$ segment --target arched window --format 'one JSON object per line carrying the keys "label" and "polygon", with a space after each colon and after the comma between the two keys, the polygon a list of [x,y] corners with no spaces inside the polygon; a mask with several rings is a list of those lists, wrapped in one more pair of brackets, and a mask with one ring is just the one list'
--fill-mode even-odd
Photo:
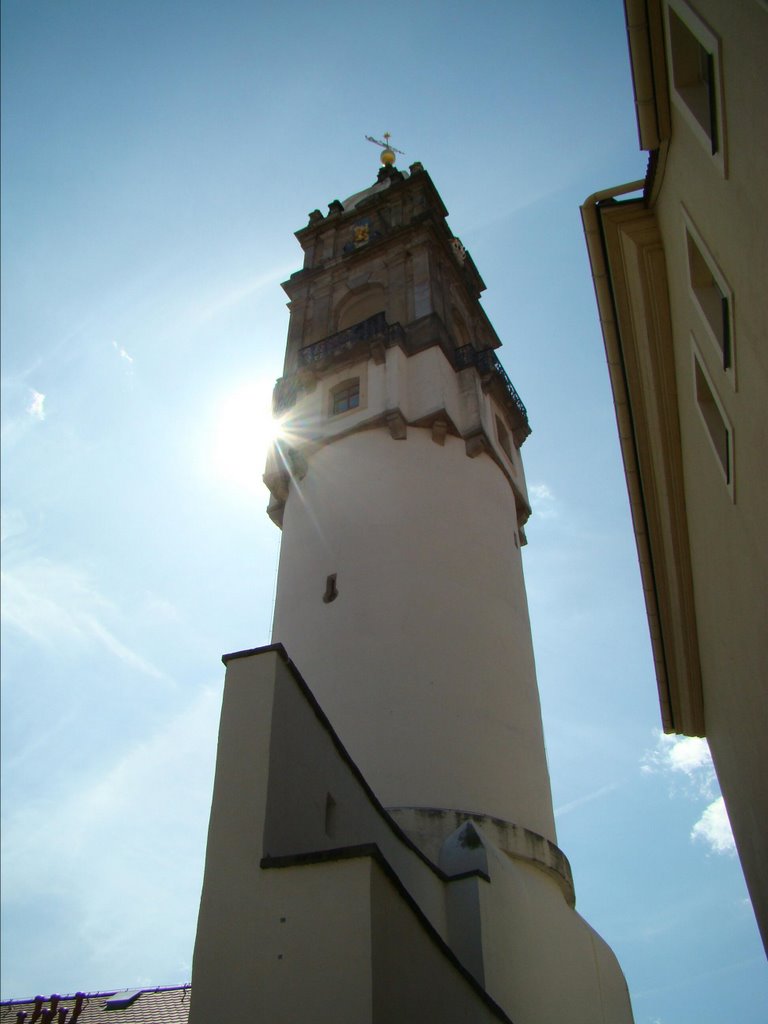
{"label": "arched window", "polygon": [[358,407],[360,403],[360,377],[344,381],[332,388],[330,394],[330,415],[335,416],[349,411]]}
{"label": "arched window", "polygon": [[336,311],[336,329],[340,332],[386,310],[385,289],[381,284],[370,284],[357,291],[350,292],[339,304]]}

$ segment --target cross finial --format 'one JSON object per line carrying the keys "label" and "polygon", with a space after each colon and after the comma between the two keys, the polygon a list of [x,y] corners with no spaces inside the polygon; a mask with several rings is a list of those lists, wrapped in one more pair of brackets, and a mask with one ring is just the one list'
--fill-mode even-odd
{"label": "cross finial", "polygon": [[390,145],[389,141],[391,137],[391,133],[385,132],[383,137],[385,141],[382,142],[372,136],[366,135],[366,139],[382,148],[382,152],[380,156],[380,160],[384,166],[391,166],[395,164],[396,158],[395,154],[405,155],[403,152]]}

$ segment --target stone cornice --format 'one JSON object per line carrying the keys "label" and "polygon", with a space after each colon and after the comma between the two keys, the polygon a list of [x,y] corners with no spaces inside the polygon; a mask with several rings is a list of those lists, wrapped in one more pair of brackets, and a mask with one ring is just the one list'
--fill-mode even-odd
{"label": "stone cornice", "polygon": [[319,436],[302,443],[301,448],[288,445],[273,446],[267,461],[267,466],[262,478],[271,495],[267,513],[276,525],[282,527],[282,513],[292,480],[301,481],[308,472],[313,454],[324,447],[344,440],[352,435],[376,429],[386,429],[394,440],[407,440],[409,428],[430,430],[434,443],[443,446],[446,436],[454,436],[463,440],[467,457],[472,458],[487,454],[498,467],[514,494],[518,525],[521,529],[531,516],[530,504],[507,467],[497,455],[492,440],[481,425],[464,436],[457,430],[446,409],[442,408],[416,420],[407,420],[399,406],[371,416],[333,434]]}
{"label": "stone cornice", "polygon": [[491,842],[511,858],[526,861],[553,877],[558,883],[570,907],[575,906],[575,892],[571,868],[567,857],[554,843],[528,828],[485,814],[456,809],[424,807],[388,807],[387,811],[403,831],[413,839],[417,846],[422,845],[427,856],[436,860],[443,838],[468,821],[478,825]]}

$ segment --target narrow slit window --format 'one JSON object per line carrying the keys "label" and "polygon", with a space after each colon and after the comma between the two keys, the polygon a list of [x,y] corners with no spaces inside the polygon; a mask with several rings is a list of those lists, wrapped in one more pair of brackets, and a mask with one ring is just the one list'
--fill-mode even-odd
{"label": "narrow slit window", "polygon": [[336,386],[331,393],[331,415],[337,415],[359,407],[360,401],[360,382],[359,377]]}
{"label": "narrow slit window", "polygon": [[337,580],[336,573],[328,575],[326,582],[326,586],[323,598],[323,603],[330,603],[338,597]]}
{"label": "narrow slit window", "polygon": [[695,391],[697,403],[709,436],[725,477],[726,483],[730,485],[732,481],[732,440],[731,433],[707,379],[697,357],[694,357],[695,373]]}
{"label": "narrow slit window", "polygon": [[719,122],[716,56],[714,49],[702,42],[678,13],[669,7],[669,31],[673,86],[678,96],[708,138],[712,155],[717,154],[721,147]]}
{"label": "narrow slit window", "polygon": [[325,833],[330,838],[334,838],[337,830],[337,813],[336,815],[337,806],[336,802],[331,794],[327,792],[326,796],[325,815]]}
{"label": "narrow slit window", "polygon": [[727,371],[732,368],[731,300],[729,291],[714,274],[711,264],[690,232],[686,229],[687,250],[690,285],[699,307],[709,327],[721,354],[723,370]]}

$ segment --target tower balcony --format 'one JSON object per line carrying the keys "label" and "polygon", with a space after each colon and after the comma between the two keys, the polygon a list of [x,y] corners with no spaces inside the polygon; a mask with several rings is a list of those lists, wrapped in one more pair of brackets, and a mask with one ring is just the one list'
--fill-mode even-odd
{"label": "tower balcony", "polygon": [[320,369],[337,360],[351,355],[362,345],[367,343],[373,349],[372,354],[376,361],[376,346],[382,346],[381,351],[395,340],[402,337],[404,333],[400,323],[388,324],[384,312],[382,311],[350,327],[329,336],[298,351],[299,369],[315,368]]}
{"label": "tower balcony", "polygon": [[479,350],[469,344],[456,349],[454,356],[454,366],[459,370],[475,366],[486,390],[495,385],[502,393],[503,403],[511,414],[515,424],[514,437],[518,448],[531,432],[526,408],[504,368],[492,348]]}
{"label": "tower balcony", "polygon": [[[384,363],[386,349],[399,344],[409,355],[425,347],[421,340],[415,345],[409,344],[408,334],[399,323],[387,323],[385,312],[380,312],[362,321],[302,348],[297,352],[298,370],[279,379],[275,388],[273,404],[275,414],[281,413],[294,406],[301,391],[311,389],[316,376],[335,364],[344,362],[365,353],[377,364]],[[438,337],[435,341],[445,352],[454,369],[458,371],[475,367],[480,377],[484,391],[494,391],[498,400],[506,407],[514,427],[515,444],[519,447],[531,432],[526,408],[508,375],[492,348],[477,349],[472,343],[456,349],[449,348],[444,337]]]}
{"label": "tower balcony", "polygon": [[403,344],[404,332],[400,323],[387,323],[386,314],[382,311],[350,327],[326,337],[317,342],[302,348],[297,352],[298,372],[284,376],[277,381],[273,398],[273,412],[278,414],[294,406],[301,391],[311,389],[316,376],[335,364],[343,362],[365,353],[377,364],[385,362],[385,349],[396,343]]}

